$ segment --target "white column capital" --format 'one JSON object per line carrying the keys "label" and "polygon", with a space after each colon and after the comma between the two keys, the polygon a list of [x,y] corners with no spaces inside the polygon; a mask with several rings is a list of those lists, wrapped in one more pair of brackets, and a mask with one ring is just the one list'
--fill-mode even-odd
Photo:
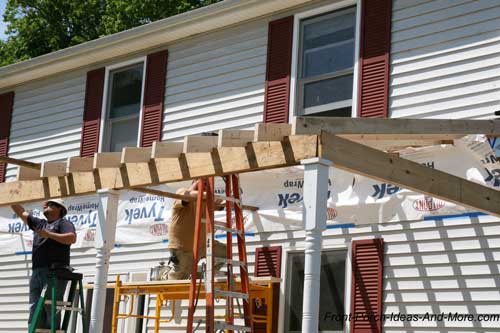
{"label": "white column capital", "polygon": [[330,167],[330,166],[334,165],[332,164],[334,163],[328,160],[317,157],[313,157],[315,158],[312,158],[301,160],[301,165],[305,165],[318,164]]}

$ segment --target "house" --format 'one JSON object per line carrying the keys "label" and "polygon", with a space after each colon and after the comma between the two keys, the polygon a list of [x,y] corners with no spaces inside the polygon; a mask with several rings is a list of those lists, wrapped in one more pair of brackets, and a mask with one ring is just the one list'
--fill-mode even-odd
{"label": "house", "polygon": [[[499,106],[500,8],[495,1],[379,0],[310,1],[306,0],[226,0],[216,4],[9,66],[0,69],[0,154],[33,162],[60,161],[75,156],[92,156],[95,152],[118,151],[125,146],[150,146],[154,140],[177,141],[186,136],[228,128],[251,129],[258,122],[292,123],[296,116],[491,119]],[[495,331],[500,325],[500,320],[493,315],[500,313],[500,219],[488,215],[469,213],[458,216],[443,216],[430,219],[330,228],[323,233],[320,327],[322,331],[337,332],[345,331],[362,332],[334,315],[354,309],[356,293],[352,290],[351,265],[354,245],[376,238],[375,253],[384,253],[383,269],[374,271],[382,280],[382,289],[372,300],[380,305],[387,318],[381,325],[385,332]],[[256,249],[266,245],[275,248],[282,282],[276,323],[278,332],[299,332],[300,328],[302,277],[304,266],[303,230],[289,231],[263,231],[248,240],[249,262],[254,262]],[[29,252],[1,254],[0,277],[0,331],[25,332],[27,316]],[[114,249],[111,258],[109,282],[118,274],[127,275],[129,280],[146,278],[153,266],[166,257],[165,243],[121,244]],[[92,283],[95,275],[95,248],[88,246],[72,250],[72,264]],[[437,315],[450,313],[458,315],[450,320],[405,318],[408,314]],[[144,325],[152,331],[151,325],[130,320],[120,328],[124,332],[135,332]],[[16,178],[16,167],[8,164],[0,173],[3,182]],[[168,331],[185,331],[184,312]],[[382,327],[376,326],[367,330],[378,333]]]}

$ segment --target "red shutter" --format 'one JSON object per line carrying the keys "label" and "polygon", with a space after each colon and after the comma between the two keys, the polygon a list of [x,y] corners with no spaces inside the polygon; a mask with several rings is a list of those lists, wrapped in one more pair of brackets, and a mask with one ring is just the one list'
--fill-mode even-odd
{"label": "red shutter", "polygon": [[[0,146],[0,156],[8,156],[8,151],[10,131],[14,98],[14,92],[8,92],[0,95]],[[6,163],[0,163],[0,182],[5,182]]]}
{"label": "red shutter", "polygon": [[[256,249],[254,275],[257,277],[263,277],[270,276],[281,278],[281,262],[282,246],[276,246],[274,247],[264,247]],[[279,313],[279,295],[280,293],[279,284],[273,284],[273,304],[272,313],[273,319],[272,332],[276,333]],[[261,304],[259,308],[255,303],[254,305],[253,314],[258,315],[267,315],[267,304]],[[260,323],[254,323],[254,333],[267,333],[266,324]]]}
{"label": "red shutter", "polygon": [[105,68],[101,68],[94,70],[87,73],[83,121],[81,143],[80,156],[85,157],[91,156],[98,151],[99,143],[99,135],[101,118],[104,84]]}
{"label": "red shutter", "polygon": [[388,103],[390,56],[391,38],[391,24],[392,0],[363,0],[362,5],[361,30],[361,38],[359,70],[358,116],[363,117],[375,117],[379,118],[388,116]]}
{"label": "red shutter", "polygon": [[268,39],[267,64],[265,90],[264,115],[264,123],[288,123],[289,113],[290,82],[292,50],[293,24],[293,16],[292,16],[269,22]]}
{"label": "red shutter", "polygon": [[163,51],[148,55],[147,59],[146,78],[143,109],[141,133],[141,147],[150,147],[154,141],[161,141],[162,119],[164,104],[164,99],[166,75],[168,55],[168,50]]}
{"label": "red shutter", "polygon": [[[351,322],[351,333],[378,333],[382,332],[382,322],[380,319],[382,312],[382,292],[384,243],[383,239],[372,239],[368,240],[353,241],[352,248],[352,268],[351,313],[357,315],[357,319],[353,318]],[[375,314],[379,318],[374,318]]]}

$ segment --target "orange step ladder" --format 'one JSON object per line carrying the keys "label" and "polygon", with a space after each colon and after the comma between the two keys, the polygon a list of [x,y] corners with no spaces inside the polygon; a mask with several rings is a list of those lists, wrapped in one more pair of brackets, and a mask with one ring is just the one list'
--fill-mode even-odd
{"label": "orange step ladder", "polygon": [[[203,214],[205,218],[206,238],[205,242],[206,256],[205,290],[206,302],[206,312],[205,327],[206,333],[212,333],[222,331],[231,332],[235,331],[242,332],[253,332],[253,326],[250,302],[248,269],[247,260],[243,218],[239,190],[239,180],[238,175],[233,174],[224,177],[226,197],[225,198],[226,222],[215,222],[214,217],[215,201],[216,197],[214,193],[214,178],[202,178],[198,185],[198,192],[196,206],[196,212],[193,254],[194,258],[192,270],[189,297],[187,332],[193,333],[194,314],[196,306],[196,284],[198,269],[200,236]],[[217,229],[226,232],[227,246],[226,257],[214,257],[214,233]],[[227,269],[227,281],[225,290],[215,288],[215,264],[225,264]],[[226,314],[224,320],[216,320],[214,304],[215,297],[226,299]],[[245,325],[236,325],[234,321],[235,317],[233,300],[243,300],[243,316]],[[234,291],[233,266],[239,266],[241,282],[241,290]],[[238,249],[238,260],[233,260],[232,245],[232,236],[236,234]]]}

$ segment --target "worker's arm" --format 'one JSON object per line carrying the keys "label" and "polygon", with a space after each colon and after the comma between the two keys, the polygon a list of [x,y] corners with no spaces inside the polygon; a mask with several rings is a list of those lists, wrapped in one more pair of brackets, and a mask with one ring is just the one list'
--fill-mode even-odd
{"label": "worker's arm", "polygon": [[76,241],[76,234],[71,232],[62,234],[52,232],[45,230],[41,230],[37,231],[38,235],[44,238],[47,238],[52,239],[58,242],[66,245],[70,245],[75,243]]}
{"label": "worker's arm", "polygon": [[25,211],[25,209],[20,205],[12,205],[11,207],[18,217],[26,224],[28,223],[28,219],[29,213]]}

